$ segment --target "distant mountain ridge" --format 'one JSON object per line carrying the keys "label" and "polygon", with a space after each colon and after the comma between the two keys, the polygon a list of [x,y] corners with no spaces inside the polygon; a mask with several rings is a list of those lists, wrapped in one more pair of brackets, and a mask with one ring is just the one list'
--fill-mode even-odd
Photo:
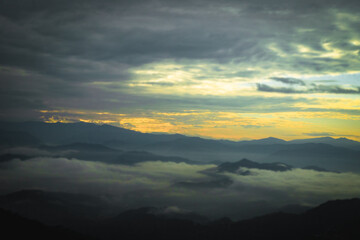
{"label": "distant mountain ridge", "polygon": [[[217,171],[221,173],[224,172],[229,172],[238,174],[243,175],[251,175],[251,169],[269,170],[270,171],[282,172],[292,170],[294,169],[294,167],[290,165],[280,162],[264,163],[260,163],[246,159],[244,157],[244,159],[234,162],[226,162],[222,163],[217,166]],[[333,172],[326,169],[320,167],[314,166],[306,166],[301,169],[310,170],[321,172]]]}
{"label": "distant mountain ridge", "polygon": [[210,220],[206,217],[191,211],[169,211],[171,208],[166,208],[144,207],[140,207],[142,208],[135,209],[131,209],[123,212],[114,218],[114,220],[121,221],[130,221],[128,220],[135,221],[141,219],[147,218],[150,219],[156,218],[161,219],[173,219],[188,220],[193,222],[202,223],[206,223]]}
{"label": "distant mountain ridge", "polygon": [[287,144],[288,142],[284,140],[272,137],[268,137],[268,138],[253,140],[238,141],[239,143],[246,144],[265,144],[263,145],[270,144]]}
{"label": "distant mountain ridge", "polygon": [[[143,133],[108,125],[100,125],[82,122],[74,123],[14,122],[0,122],[0,132],[17,132],[13,135],[5,134],[0,140],[0,148],[23,146],[41,147],[47,144],[48,151],[66,149],[79,151],[71,156],[77,158],[96,161],[101,159],[105,162],[116,162],[113,154],[145,151],[149,153],[146,157],[150,159],[156,158],[150,154],[159,156],[156,160],[177,162],[189,159],[204,163],[218,163],[245,158],[253,159],[262,163],[270,163],[279,162],[296,167],[304,168],[310,166],[314,166],[332,171],[353,171],[360,172],[360,142],[342,138],[336,139],[328,137],[324,138],[304,139],[288,141],[271,137],[263,139],[244,141],[215,140],[196,137],[190,137],[178,134],[159,134]],[[138,162],[118,157],[130,164]],[[9,156],[3,156],[1,161],[8,161]],[[167,160],[160,156],[171,156]]]}
{"label": "distant mountain ridge", "polygon": [[[259,163],[246,159],[242,159],[242,160],[235,162],[227,162],[220,164],[217,168],[219,172],[230,172],[234,173],[238,172],[239,168],[253,168],[266,170],[277,171],[287,171],[292,169],[292,166],[283,163],[277,162],[279,163]],[[250,174],[248,171],[240,173],[243,175]]]}
{"label": "distant mountain ridge", "polygon": [[44,145],[40,146],[41,149],[57,151],[67,150],[84,151],[95,151],[106,152],[110,152],[119,151],[100,144],[84,143],[80,142],[76,142],[74,143],[69,144],[52,146]]}
{"label": "distant mountain ridge", "polygon": [[316,138],[302,139],[292,140],[287,142],[292,144],[311,143],[320,143],[329,144],[334,146],[347,148],[352,149],[359,150],[360,146],[360,142],[359,142],[345,138],[340,138],[324,137],[320,137],[322,138]]}
{"label": "distant mountain ridge", "polygon": [[293,144],[316,143],[320,143],[360,150],[360,142],[344,138],[337,138],[337,139],[329,137],[301,139],[287,141],[272,137],[254,140],[236,141],[208,139],[197,137],[190,137],[179,134],[175,134],[143,133],[123,128],[113,126],[105,124],[101,125],[90,123],[81,122],[71,123],[55,123],[33,122],[0,122],[0,130],[5,131],[25,132],[42,141],[55,144],[66,144],[79,142],[90,143],[97,143],[101,144],[105,142],[118,141],[124,140],[138,144],[152,144],[157,142],[162,143],[174,141],[180,144],[182,140],[189,139],[191,143],[195,142],[205,144],[217,144],[223,148],[228,149],[224,146],[252,145]]}
{"label": "distant mountain ridge", "polygon": [[0,145],[11,147],[12,146],[22,145],[25,146],[35,146],[41,144],[40,140],[29,133],[24,131],[11,130],[11,131],[4,129],[0,129]]}
{"label": "distant mountain ridge", "polygon": [[163,135],[155,134],[143,133],[123,128],[113,126],[105,124],[101,125],[90,123],[81,122],[71,123],[55,123],[33,122],[0,122],[0,129],[5,129],[9,131],[23,131],[28,133],[44,142],[52,144],[67,144],[79,142],[90,143],[96,143],[101,144],[107,141],[118,140],[125,140],[134,144],[146,144],[155,141],[164,141],[171,140],[175,138],[181,138],[183,135],[176,134],[172,135],[164,134]]}
{"label": "distant mountain ridge", "polygon": [[173,156],[163,156],[154,154],[144,151],[127,151],[129,152],[125,152],[112,161],[109,161],[109,163],[117,163],[122,164],[131,165],[142,162],[151,161],[172,162],[178,163],[182,162],[190,164],[193,163],[197,163],[195,162],[181,157]]}

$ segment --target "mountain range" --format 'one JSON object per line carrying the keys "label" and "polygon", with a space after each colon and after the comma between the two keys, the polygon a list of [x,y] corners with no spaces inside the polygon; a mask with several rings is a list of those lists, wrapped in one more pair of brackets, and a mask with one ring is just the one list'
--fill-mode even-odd
{"label": "mountain range", "polygon": [[280,139],[271,137],[262,139],[254,140],[236,141],[207,139],[196,137],[189,137],[179,134],[158,134],[144,133],[105,124],[101,125],[90,123],[81,122],[73,123],[55,123],[33,122],[0,122],[0,128],[2,135],[0,144],[17,134],[21,135],[13,138],[17,140],[24,139],[35,144],[40,141],[58,145],[79,142],[89,143],[112,144],[123,141],[129,143],[129,142],[137,145],[141,145],[170,142],[174,141],[178,143],[197,143],[201,148],[201,145],[208,147],[215,143],[220,149],[223,146],[259,145],[292,144],[320,143],[357,150],[360,148],[360,142],[344,138],[333,138],[329,137],[302,139],[287,141]]}
{"label": "mountain range", "polygon": [[[312,166],[333,171],[353,171],[360,172],[360,143],[346,138],[315,138],[287,141],[271,137],[263,139],[247,141],[234,141],[207,139],[196,137],[190,137],[178,134],[157,134],[143,133],[108,125],[100,125],[82,122],[74,123],[13,122],[0,122],[0,149],[22,146],[34,147],[53,152],[58,152],[70,150],[74,150],[71,157],[90,160],[101,160],[107,162],[121,162],[129,164],[137,163],[146,159],[165,161],[211,163],[220,163],[230,161],[236,161],[243,158],[250,158],[262,163],[279,162],[301,168]],[[2,161],[6,161],[10,156],[1,156]],[[160,156],[171,157],[167,159]],[[131,155],[131,159],[126,158]]]}

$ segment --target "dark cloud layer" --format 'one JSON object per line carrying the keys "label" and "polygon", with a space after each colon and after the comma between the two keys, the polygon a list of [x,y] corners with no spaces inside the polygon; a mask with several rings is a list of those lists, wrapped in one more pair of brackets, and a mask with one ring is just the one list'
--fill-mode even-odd
{"label": "dark cloud layer", "polygon": [[360,92],[360,87],[345,88],[340,86],[332,85],[320,85],[312,84],[305,89],[297,89],[290,87],[273,87],[266,84],[263,84],[257,83],[257,89],[258,91],[267,92],[290,93],[321,93],[342,94],[359,94]]}
{"label": "dark cloud layer", "polygon": [[272,79],[272,80],[280,82],[287,84],[296,85],[305,85],[305,82],[299,79],[291,78],[286,78],[274,77],[270,79]]}
{"label": "dark cloud layer", "polygon": [[[358,38],[358,28],[353,14],[357,14],[360,6],[357,1],[288,1],[282,0],[264,1],[181,1],[92,1],[76,0],[51,1],[39,0],[5,0],[0,2],[0,69],[1,89],[0,96],[2,117],[11,116],[18,118],[22,115],[28,119],[33,119],[39,109],[59,109],[68,107],[69,102],[76,103],[73,107],[113,110],[112,104],[125,111],[153,102],[159,103],[153,110],[158,110],[166,100],[138,91],[129,89],[129,85],[137,76],[130,69],[148,64],[171,60],[177,62],[187,61],[191,65],[194,61],[221,65],[234,64],[248,66],[243,69],[222,74],[227,77],[234,76],[249,78],[259,74],[259,70],[283,69],[303,73],[325,73],[331,71],[345,72],[359,70],[357,46],[349,43],[352,38]],[[312,92],[347,93],[358,93],[359,89],[351,90],[338,86],[327,86],[317,85]],[[289,87],[275,88],[261,83],[257,86],[259,91],[290,93],[300,92]],[[286,84],[301,86],[305,84],[299,79],[274,77],[273,80]],[[149,82],[150,86],[177,87],[174,82]],[[98,83],[110,83],[116,85],[118,92],[114,93]],[[334,48],[344,52],[344,57],[336,58],[331,57]],[[210,74],[193,79],[199,82],[212,78]],[[310,51],[300,54],[298,47],[303,44]],[[176,99],[170,108],[180,108]],[[183,97],[179,102],[188,102],[187,97]],[[258,67],[254,71],[245,68]]]}

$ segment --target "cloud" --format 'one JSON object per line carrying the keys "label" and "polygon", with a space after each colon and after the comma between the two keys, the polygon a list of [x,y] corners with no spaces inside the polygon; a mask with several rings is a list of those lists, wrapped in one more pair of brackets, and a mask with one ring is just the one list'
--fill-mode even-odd
{"label": "cloud", "polygon": [[233,186],[234,188],[238,184],[242,186],[245,185],[248,187],[272,189],[272,190],[285,191],[288,195],[286,196],[294,197],[303,203],[312,204],[317,201],[326,201],[326,199],[347,198],[351,198],[355,192],[359,191],[360,175],[353,173],[343,173],[323,172],[319,172],[311,170],[298,169],[294,169],[290,171],[281,172],[267,171],[269,170],[250,169],[255,175],[242,176],[228,173],[227,175],[232,177],[235,182]]}
{"label": "cloud", "polygon": [[0,178],[2,183],[6,183],[1,186],[1,192],[5,192],[14,191],[22,189],[41,189],[49,191],[59,191],[80,193],[101,194],[109,194],[121,197],[124,193],[144,190],[149,191],[165,190],[169,187],[176,181],[188,179],[200,180],[206,178],[199,171],[214,166],[212,165],[190,165],[182,163],[145,162],[134,166],[118,165],[110,165],[98,162],[85,161],[74,159],[70,159],[59,157],[35,157],[26,161],[14,160],[2,164],[3,168],[0,169],[2,173]]}
{"label": "cloud", "polygon": [[312,136],[316,136],[331,137],[337,136],[346,137],[344,136],[350,137],[354,137],[355,135],[348,134],[344,134],[338,133],[340,134],[329,132],[311,132],[309,133],[304,133],[305,135]]}
{"label": "cloud", "polygon": [[257,83],[256,86],[258,91],[267,92],[271,92],[288,93],[304,93],[304,91],[293,89],[295,88],[285,87],[272,87],[266,84]]}
{"label": "cloud", "polygon": [[[354,173],[342,173],[318,172],[311,170],[295,169],[284,172],[276,172],[263,170],[251,169],[252,175],[245,176],[227,173],[223,174],[204,174],[204,170],[208,171],[215,165],[193,165],[182,163],[146,162],[132,166],[118,165],[110,165],[99,162],[82,161],[74,159],[47,157],[36,157],[25,161],[15,160],[1,164],[7,166],[0,169],[0,192],[4,193],[24,189],[40,189],[48,191],[57,191],[111,196],[113,203],[130,208],[149,206],[161,207],[176,206],[181,209],[186,209],[218,217],[225,215],[240,218],[261,214],[267,211],[273,211],[278,207],[292,203],[315,205],[327,200],[337,198],[350,198],[359,194],[360,176]],[[169,211],[177,211],[170,207]],[[190,184],[180,184],[185,182]]]}
{"label": "cloud", "polygon": [[305,89],[297,89],[289,87],[273,87],[266,84],[257,83],[256,85],[258,91],[267,92],[287,93],[291,94],[292,93],[319,93],[340,94],[360,94],[360,87],[353,86],[350,88],[346,88],[341,86],[333,85],[320,85],[312,84]]}
{"label": "cloud", "polygon": [[341,86],[331,85],[314,85],[314,89],[313,91],[325,93],[345,94],[359,94],[360,92],[360,87],[357,87],[345,88]]}
{"label": "cloud", "polygon": [[300,85],[304,86],[305,84],[306,83],[302,80],[294,78],[285,78],[275,77],[270,78],[275,81],[281,82],[286,84],[295,85]]}
{"label": "cloud", "polygon": [[[61,110],[95,112],[103,111],[139,117],[150,113],[175,111],[180,112],[190,109],[209,111],[229,110],[239,113],[258,113],[296,111],[306,109],[293,107],[319,99],[329,98],[328,94],[359,94],[359,88],[353,84],[345,84],[341,79],[334,85],[305,86],[300,78],[308,79],[312,76],[330,76],[336,74],[350,74],[360,72],[358,18],[359,3],[355,1],[305,1],[301,2],[280,0],[270,2],[263,0],[253,2],[243,1],[181,1],[108,1],[104,4],[97,1],[72,0],[52,1],[37,0],[35,4],[22,0],[4,0],[0,4],[0,119],[5,120],[36,120],[66,118],[66,113],[44,114],[40,110]],[[263,92],[298,93],[324,93],[317,97],[280,96]],[[89,115],[83,119],[95,121],[102,120]],[[322,106],[315,106],[307,111],[325,108]],[[354,109],[344,109],[350,115]],[[277,82],[274,86],[266,82]]]}
{"label": "cloud", "polygon": [[312,132],[310,133],[304,133],[305,135],[312,136],[328,136],[328,137],[336,135],[336,134],[329,132]]}

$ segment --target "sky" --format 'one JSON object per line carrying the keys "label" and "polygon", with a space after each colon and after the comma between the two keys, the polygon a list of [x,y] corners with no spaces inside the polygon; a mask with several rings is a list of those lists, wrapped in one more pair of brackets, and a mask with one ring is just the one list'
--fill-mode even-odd
{"label": "sky", "polygon": [[157,1],[33,0],[1,0],[0,8],[0,120],[4,121],[89,122],[101,124],[109,124],[143,132],[179,133],[187,135],[233,140],[266,138],[271,136],[288,140],[292,139],[318,137],[344,137],[360,141],[360,2],[353,0],[307,0],[199,1]]}

